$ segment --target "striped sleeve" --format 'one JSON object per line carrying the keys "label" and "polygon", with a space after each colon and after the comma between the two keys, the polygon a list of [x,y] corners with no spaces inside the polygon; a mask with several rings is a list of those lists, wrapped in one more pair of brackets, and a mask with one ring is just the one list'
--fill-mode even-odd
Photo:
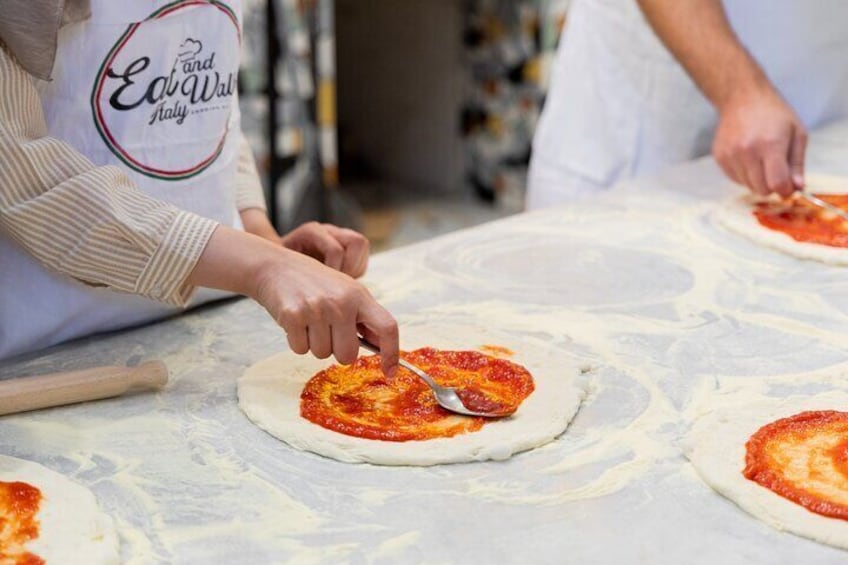
{"label": "striped sleeve", "polygon": [[255,208],[266,210],[266,205],[264,193],[261,183],[252,151],[248,141],[242,133],[239,144],[239,151],[237,171],[236,204],[239,211]]}
{"label": "striped sleeve", "polygon": [[42,107],[32,79],[0,44],[0,227],[47,268],[87,284],[141,295],[173,305],[186,305],[194,290],[186,281],[216,227],[217,223],[145,196],[119,168],[110,166],[98,167],[61,140],[48,137]]}

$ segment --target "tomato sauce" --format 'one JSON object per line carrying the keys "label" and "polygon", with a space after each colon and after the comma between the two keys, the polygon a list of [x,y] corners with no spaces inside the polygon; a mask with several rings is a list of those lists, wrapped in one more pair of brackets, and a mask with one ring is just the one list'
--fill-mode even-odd
{"label": "tomato sauce", "polygon": [[[429,387],[414,374],[401,367],[391,379],[382,374],[379,356],[362,357],[349,366],[334,365],[318,373],[307,382],[301,394],[301,415],[308,420],[328,429],[344,434],[373,440],[394,441],[424,440],[478,431],[490,418],[459,416],[438,405]],[[440,385],[455,387],[461,399],[470,402],[474,411],[496,410],[499,415],[507,415],[515,411],[521,402],[535,390],[532,377],[525,368],[513,362],[474,351],[440,351],[430,347],[401,354],[404,359],[428,372]]]}
{"label": "tomato sauce", "polygon": [[[796,199],[786,202],[769,202],[757,204],[753,212],[760,224],[770,229],[785,233],[797,241],[819,244],[834,247],[848,247],[848,222],[804,200]],[[821,199],[848,212],[848,195],[815,195]]]}
{"label": "tomato sauce", "polygon": [[37,538],[39,534],[39,523],[36,517],[39,510],[42,497],[40,490],[32,485],[22,482],[6,482],[0,481],[0,563],[18,565],[44,565],[44,560],[37,556],[25,550],[26,543]]}
{"label": "tomato sauce", "polygon": [[746,445],[746,466],[743,472],[745,477],[806,508],[810,511],[828,517],[848,520],[848,412],[830,411],[808,411],[767,424],[752,435]]}

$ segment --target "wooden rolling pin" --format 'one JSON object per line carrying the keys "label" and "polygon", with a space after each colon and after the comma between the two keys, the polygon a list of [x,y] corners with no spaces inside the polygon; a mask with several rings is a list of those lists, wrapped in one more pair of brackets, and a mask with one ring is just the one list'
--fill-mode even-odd
{"label": "wooden rolling pin", "polygon": [[0,381],[0,415],[9,414],[118,396],[131,391],[150,390],[159,389],[167,383],[168,373],[166,366],[160,361],[152,361],[133,367],[108,366],[69,372],[63,372],[37,376],[16,378]]}

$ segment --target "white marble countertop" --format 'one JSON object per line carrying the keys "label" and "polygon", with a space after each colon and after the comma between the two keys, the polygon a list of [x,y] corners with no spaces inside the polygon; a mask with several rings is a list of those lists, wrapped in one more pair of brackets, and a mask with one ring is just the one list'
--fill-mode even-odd
{"label": "white marble countertop", "polygon": [[[135,330],[87,339],[0,365],[0,378],[162,358],[172,373],[165,391],[0,418],[0,453],[35,460],[88,486],[121,528],[124,558],[133,563],[279,563],[283,562],[416,563],[845,563],[845,552],[772,529],[749,516],[701,482],[681,452],[680,443],[690,426],[694,399],[722,384],[722,378],[752,379],[817,370],[848,362],[848,294],[844,269],[796,260],[757,246],[716,226],[710,207],[733,192],[709,160],[701,160],[625,186],[596,200],[495,222],[374,257],[366,283],[405,326],[434,320],[483,325],[541,337],[564,353],[596,365],[591,394],[566,434],[548,446],[502,461],[416,469],[343,464],[291,449],[252,425],[236,406],[236,379],[249,364],[286,348],[284,336],[260,308],[246,300],[231,301]],[[848,126],[816,133],[810,153],[809,170],[848,176]]]}

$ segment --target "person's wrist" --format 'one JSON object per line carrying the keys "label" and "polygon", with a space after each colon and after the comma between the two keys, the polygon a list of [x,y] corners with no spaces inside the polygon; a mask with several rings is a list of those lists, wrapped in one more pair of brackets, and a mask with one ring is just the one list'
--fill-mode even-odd
{"label": "person's wrist", "polygon": [[259,237],[225,226],[218,226],[212,235],[200,257],[186,281],[190,285],[217,289],[249,295],[252,290],[250,285],[251,273],[257,269],[264,252],[264,248],[270,245]]}
{"label": "person's wrist", "polygon": [[753,76],[746,76],[732,82],[721,92],[717,93],[712,101],[720,115],[738,108],[757,104],[763,100],[778,96],[774,88],[764,75],[757,73]]}
{"label": "person's wrist", "polygon": [[253,244],[248,252],[248,260],[242,272],[241,293],[258,301],[263,291],[273,279],[285,276],[284,272],[286,268],[285,251],[267,240],[255,236],[251,236],[254,240]]}

